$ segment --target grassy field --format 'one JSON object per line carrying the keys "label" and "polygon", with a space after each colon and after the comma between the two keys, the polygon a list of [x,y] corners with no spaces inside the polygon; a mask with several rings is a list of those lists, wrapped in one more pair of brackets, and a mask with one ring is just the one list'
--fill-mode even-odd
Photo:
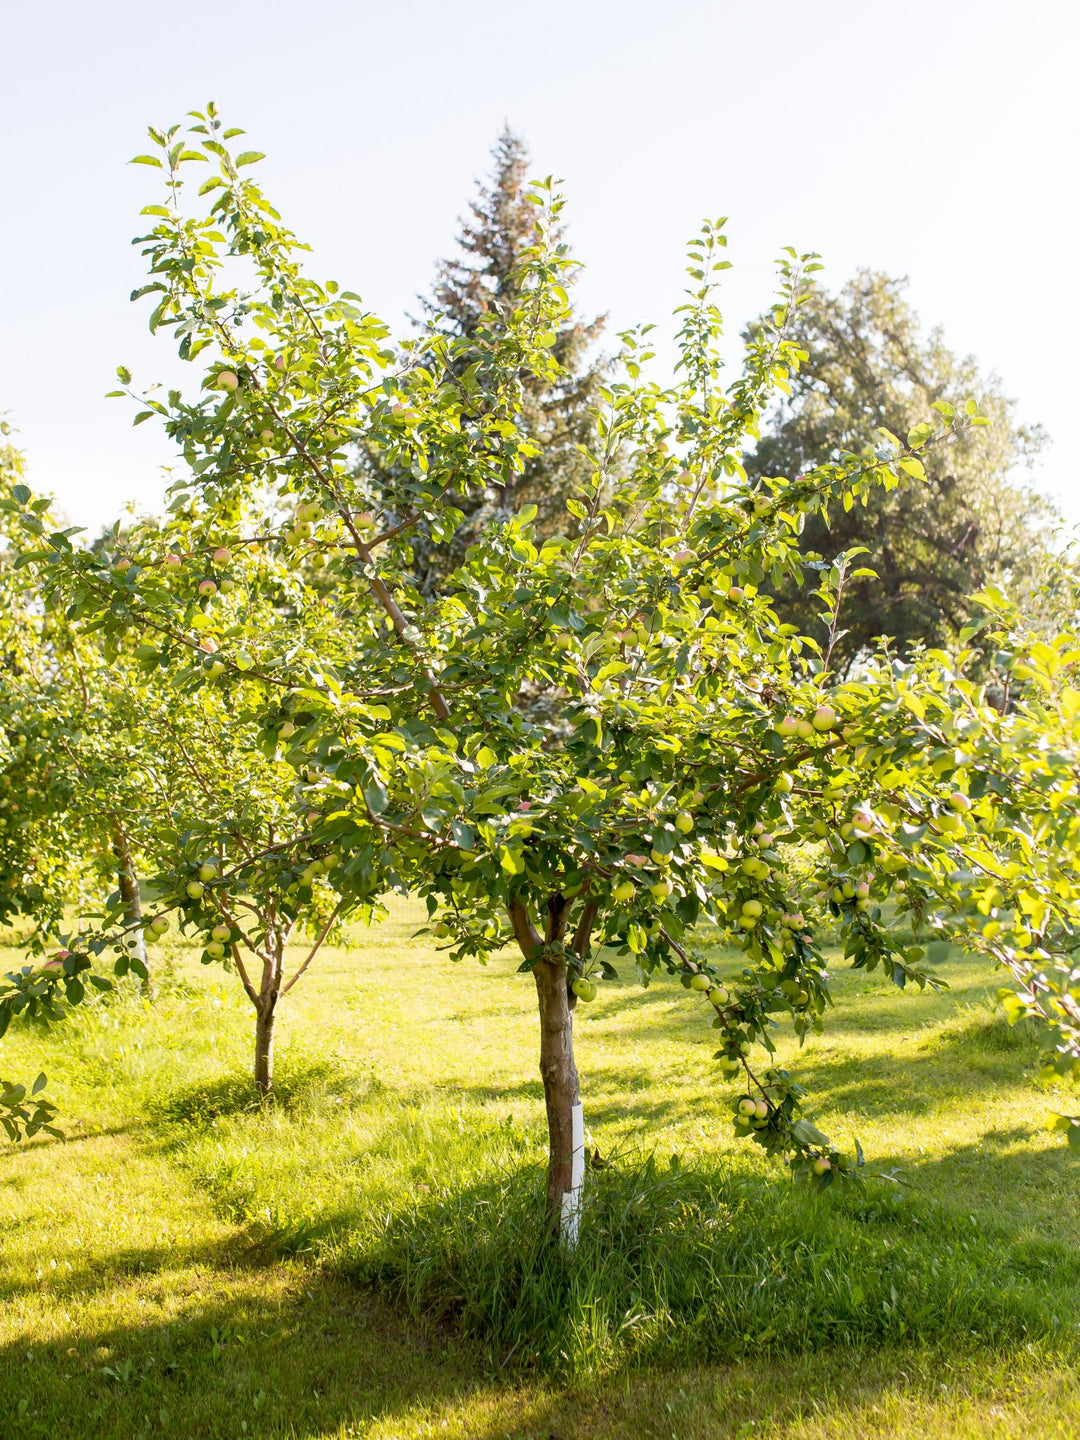
{"label": "grassy field", "polygon": [[873,1176],[863,1190],[809,1197],[733,1136],[701,1011],[676,985],[612,987],[578,1013],[577,1042],[590,1140],[611,1163],[592,1175],[582,1248],[571,1266],[537,1244],[536,1203],[543,1144],[532,985],[507,963],[456,968],[413,937],[421,912],[402,903],[385,924],[326,954],[284,1004],[279,1025],[279,1101],[268,1109],[250,1104],[250,1012],[231,979],[174,949],[156,957],[171,973],[152,1009],[133,995],[86,1009],[52,1038],[21,1029],[3,1041],[3,1073],[28,1077],[47,1068],[66,1136],[0,1151],[0,1437],[123,1440],[136,1436],[497,1440],[829,1436],[1080,1437],[1080,1162],[1038,1125],[1053,1096],[1036,1084],[1033,1038],[1006,1026],[989,1005],[996,977],[968,961],[946,960],[947,995],[903,995],[877,977],[838,972],[836,1012],[826,1034],[793,1059],[812,1092],[814,1117],[840,1141],[862,1140]]}

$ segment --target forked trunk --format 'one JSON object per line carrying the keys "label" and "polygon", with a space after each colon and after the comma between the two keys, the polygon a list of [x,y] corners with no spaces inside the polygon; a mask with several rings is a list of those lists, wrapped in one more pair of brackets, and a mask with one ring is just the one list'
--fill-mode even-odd
{"label": "forked trunk", "polygon": [[541,1034],[540,1070],[544,1088],[549,1140],[546,1206],[548,1223],[572,1248],[577,1239],[583,1181],[584,1159],[583,1117],[573,1046],[573,1010],[567,983],[567,969],[564,965],[541,960],[533,971],[537,991]]}
{"label": "forked trunk", "polygon": [[141,924],[143,918],[139,885],[128,843],[122,831],[115,832],[113,851],[118,864],[118,886],[123,906],[125,926],[135,927],[128,931],[127,949],[131,958],[139,963],[144,973],[140,975],[140,985],[144,994],[151,995],[151,988],[144,931]]}
{"label": "forked trunk", "polygon": [[255,1087],[261,1096],[267,1096],[272,1092],[273,1078],[273,1062],[274,1030],[276,1015],[276,994],[266,997],[266,1003],[257,1010],[254,1074]]}

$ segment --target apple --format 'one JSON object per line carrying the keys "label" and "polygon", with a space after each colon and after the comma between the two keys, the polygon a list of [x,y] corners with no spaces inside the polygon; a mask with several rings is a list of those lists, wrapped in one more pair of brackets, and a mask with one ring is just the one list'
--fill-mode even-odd
{"label": "apple", "polygon": [[815,711],[810,723],[814,730],[820,733],[828,732],[836,727],[837,719],[835,710],[827,705],[821,705]]}
{"label": "apple", "polygon": [[625,857],[626,862],[636,868],[640,868],[644,866],[648,863],[646,856],[634,853],[628,853]]}
{"label": "apple", "polygon": [[805,740],[811,738],[814,732],[811,722],[805,719],[799,719],[796,723],[796,733],[798,737]]}
{"label": "apple", "polygon": [[727,597],[731,602],[736,602],[740,600],[744,597],[744,591],[740,586],[732,585],[727,593]]}
{"label": "apple", "polygon": [[742,913],[750,916],[757,917],[761,916],[763,912],[763,908],[762,904],[759,900],[751,898],[743,902],[741,907]]}
{"label": "apple", "polygon": [[789,738],[797,733],[797,722],[796,718],[790,715],[785,715],[775,726],[776,732],[784,738]]}
{"label": "apple", "polygon": [[708,998],[713,1005],[717,1008],[721,1008],[727,1003],[730,998],[729,991],[723,986],[714,986],[708,993]]}
{"label": "apple", "polygon": [[849,899],[853,898],[856,892],[854,883],[849,880],[842,883],[842,894],[844,899]]}
{"label": "apple", "polygon": [[756,1114],[756,1102],[748,1096],[739,1101],[738,1108],[738,1113],[747,1118],[753,1118]]}
{"label": "apple", "polygon": [[662,902],[668,898],[673,890],[673,885],[671,881],[665,878],[649,886],[650,893],[658,902]]}
{"label": "apple", "polygon": [[278,734],[280,739],[290,739],[296,732],[296,726],[290,721],[286,720],[279,728]]}
{"label": "apple", "polygon": [[220,660],[215,659],[206,667],[208,675],[212,679],[218,678],[225,672],[225,664]]}
{"label": "apple", "polygon": [[661,852],[654,847],[650,853],[650,857],[653,863],[659,866],[663,867],[669,864],[670,860],[669,856]]}
{"label": "apple", "polygon": [[217,592],[218,586],[214,580],[207,578],[198,583],[198,594],[205,596],[212,596]]}
{"label": "apple", "polygon": [[951,794],[948,802],[950,806],[954,811],[963,813],[970,810],[972,803],[969,797],[962,792],[956,791]]}
{"label": "apple", "polygon": [[759,1099],[755,1104],[755,1115],[758,1120],[764,1120],[768,1118],[770,1112],[768,1103],[763,1099]]}
{"label": "apple", "polygon": [[229,564],[232,558],[231,551],[226,547],[223,546],[216,549],[212,555],[212,559],[215,565],[224,566]]}
{"label": "apple", "polygon": [[860,881],[855,888],[855,893],[858,898],[865,899],[869,897],[870,891],[870,884],[866,881]]}
{"label": "apple", "polygon": [[675,818],[675,827],[683,834],[688,834],[694,829],[694,821],[692,816],[687,810],[680,810]]}
{"label": "apple", "polygon": [[159,915],[150,922],[149,928],[155,936],[160,936],[168,931],[170,923],[168,918],[163,915]]}
{"label": "apple", "polygon": [[200,865],[198,873],[199,879],[205,883],[211,883],[217,876],[217,870],[216,866],[209,862],[205,862]]}
{"label": "apple", "polygon": [[258,438],[262,444],[268,445],[274,440],[274,433],[271,429],[265,428],[259,432]]}
{"label": "apple", "polygon": [[233,392],[238,388],[239,382],[239,377],[233,370],[222,370],[217,376],[215,383],[218,388],[227,392]]}
{"label": "apple", "polygon": [[132,563],[130,559],[122,557],[114,562],[113,567],[114,572],[121,574],[126,573],[131,567]]}
{"label": "apple", "polygon": [[224,946],[220,942],[211,940],[205,947],[206,953],[215,959],[221,959],[224,955]]}
{"label": "apple", "polygon": [[774,787],[779,794],[790,794],[794,787],[793,777],[786,771],[781,773],[775,778]]}
{"label": "apple", "polygon": [[711,982],[708,976],[702,972],[697,972],[691,978],[690,985],[693,990],[701,992],[707,992],[711,986]]}
{"label": "apple", "polygon": [[177,569],[181,568],[183,562],[181,556],[175,553],[170,553],[165,556],[164,563],[167,568],[172,569]]}
{"label": "apple", "polygon": [[738,926],[743,929],[748,931],[756,928],[758,921],[758,917],[744,912],[739,915],[737,921]]}
{"label": "apple", "polygon": [[595,999],[597,992],[597,986],[585,977],[580,977],[572,983],[572,991],[582,1001],[589,1002]]}
{"label": "apple", "polygon": [[636,893],[636,889],[632,881],[625,879],[616,884],[612,892],[615,902],[621,905],[632,902]]}
{"label": "apple", "polygon": [[186,886],[186,892],[189,897],[193,899],[198,899],[202,898],[205,888],[203,884],[198,881],[190,881]]}
{"label": "apple", "polygon": [[227,925],[219,924],[214,926],[211,932],[211,937],[214,942],[227,942],[231,937],[231,928]]}

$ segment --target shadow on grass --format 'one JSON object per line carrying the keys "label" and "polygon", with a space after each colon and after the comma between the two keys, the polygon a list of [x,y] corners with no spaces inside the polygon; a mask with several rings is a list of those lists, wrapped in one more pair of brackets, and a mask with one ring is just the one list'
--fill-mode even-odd
{"label": "shadow on grass", "polygon": [[[948,1368],[1052,1335],[1045,1272],[966,1250],[971,1232],[945,1221],[927,1242],[927,1213],[879,1194],[819,1199],[782,1187],[641,1165],[601,1177],[588,1201],[579,1251],[573,1259],[543,1241],[536,1208],[539,1175],[531,1172],[434,1199],[395,1219],[380,1249],[352,1266],[353,1281],[300,1264],[239,1263],[226,1245],[107,1252],[79,1284],[102,1301],[48,1336],[0,1347],[0,1434],[26,1440],[125,1440],[144,1433],[193,1440],[254,1435],[261,1440],[313,1440],[332,1434],[431,1435],[446,1427],[473,1440],[547,1440],[551,1437],[669,1435],[680,1417],[688,1419],[694,1383],[708,1408],[708,1435],[733,1436],[799,1413],[827,1378],[830,1413],[859,1415],[884,1390],[906,1390],[921,1367],[931,1394]],[[373,1280],[400,1302],[395,1309],[364,1292]],[[689,1367],[723,1364],[706,1378]],[[567,1385],[568,1370],[590,1384]]]}

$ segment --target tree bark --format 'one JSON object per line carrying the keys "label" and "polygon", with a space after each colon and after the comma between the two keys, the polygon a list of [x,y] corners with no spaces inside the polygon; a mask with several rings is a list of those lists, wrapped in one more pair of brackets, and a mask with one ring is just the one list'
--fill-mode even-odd
{"label": "tree bark", "polygon": [[254,1073],[254,1081],[256,1089],[261,1096],[267,1096],[271,1093],[273,1084],[273,1052],[277,994],[266,996],[263,1004],[257,1010]]}
{"label": "tree bark", "polygon": [[537,993],[541,1033],[540,1070],[544,1088],[549,1140],[546,1210],[549,1225],[572,1245],[576,1240],[582,1176],[583,1144],[579,1083],[573,1048],[573,1015],[565,965],[541,960],[533,970]]}
{"label": "tree bark", "polygon": [[123,905],[125,925],[135,926],[129,933],[127,942],[128,954],[139,962],[146,973],[140,977],[140,985],[144,994],[150,995],[151,991],[145,937],[142,925],[143,918],[139,885],[127,839],[122,830],[116,829],[114,836],[113,852],[118,864],[118,885]]}

